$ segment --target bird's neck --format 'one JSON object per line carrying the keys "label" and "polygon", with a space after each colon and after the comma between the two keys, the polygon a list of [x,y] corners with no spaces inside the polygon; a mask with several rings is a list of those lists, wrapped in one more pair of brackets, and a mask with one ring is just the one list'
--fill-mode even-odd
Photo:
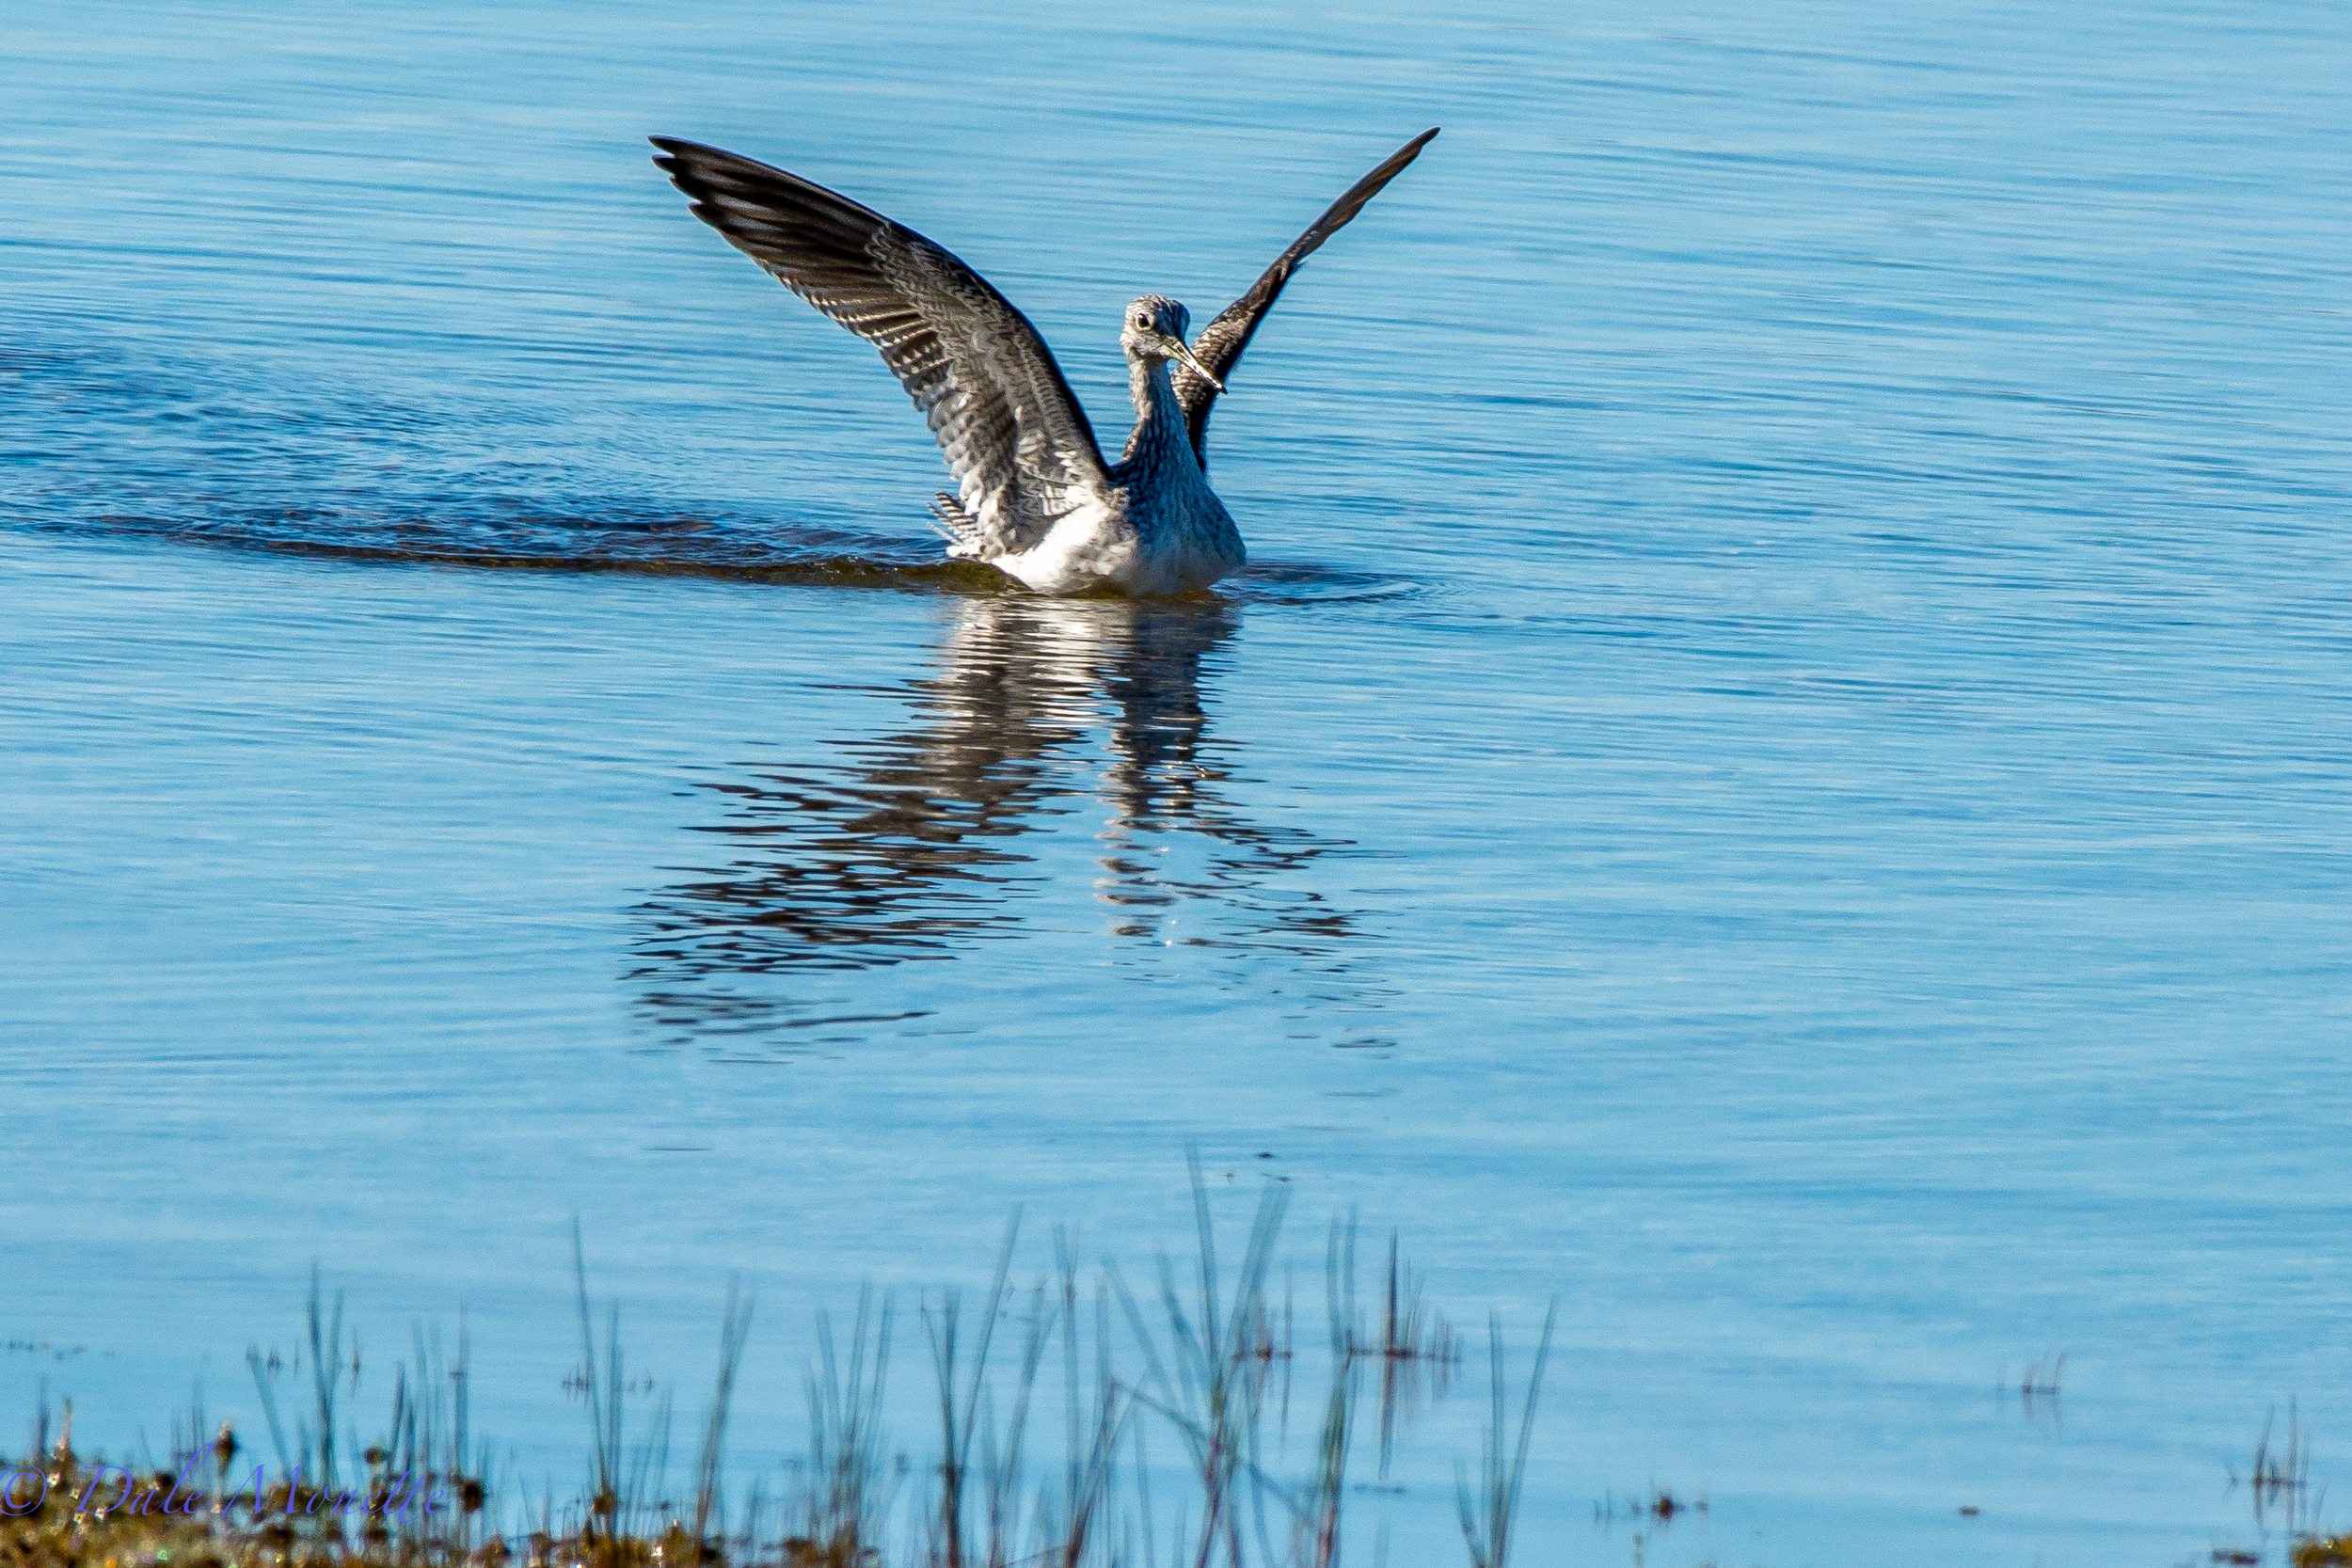
{"label": "bird's neck", "polygon": [[1131,463],[1147,456],[1165,459],[1174,456],[1179,451],[1189,451],[1189,437],[1183,410],[1174,391],[1168,360],[1130,356],[1130,392],[1138,420],[1129,442],[1125,460]]}

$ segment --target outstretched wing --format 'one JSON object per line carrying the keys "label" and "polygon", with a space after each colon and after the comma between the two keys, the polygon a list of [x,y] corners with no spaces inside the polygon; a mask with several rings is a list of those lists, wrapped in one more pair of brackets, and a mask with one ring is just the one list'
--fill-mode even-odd
{"label": "outstretched wing", "polygon": [[[1301,262],[1348,222],[1420,153],[1439,130],[1433,128],[1413,139],[1357,182],[1328,209],[1262,274],[1250,290],[1204,327],[1192,346],[1196,355],[1218,382],[1225,382],[1262,321]],[[1206,469],[1205,432],[1216,388],[1189,369],[1179,366],[1173,387],[1184,414],[1197,458]]]}
{"label": "outstretched wing", "polygon": [[971,527],[952,553],[986,560],[1025,550],[1041,540],[1057,520],[1100,493],[1106,483],[1104,461],[1087,417],[1034,325],[981,277],[947,250],[884,216],[821,186],[753,160],[692,142],[654,136],[663,155],[653,160],[692,201],[692,212],[802,298],[873,344],[926,418],[960,486],[960,510]]}

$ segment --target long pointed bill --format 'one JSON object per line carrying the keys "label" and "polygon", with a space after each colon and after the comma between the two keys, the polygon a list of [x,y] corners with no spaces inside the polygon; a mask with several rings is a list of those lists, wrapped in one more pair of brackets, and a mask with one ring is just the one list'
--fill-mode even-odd
{"label": "long pointed bill", "polygon": [[1166,340],[1168,345],[1171,356],[1206,381],[1221,395],[1226,389],[1220,381],[1209,372],[1188,347],[1171,336]]}

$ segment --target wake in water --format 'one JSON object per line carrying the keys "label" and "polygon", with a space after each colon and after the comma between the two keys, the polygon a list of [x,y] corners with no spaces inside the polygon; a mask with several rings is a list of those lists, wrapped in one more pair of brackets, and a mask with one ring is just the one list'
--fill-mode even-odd
{"label": "wake in water", "polygon": [[[793,519],[587,494],[588,484],[531,416],[345,403],[289,405],[282,394],[223,377],[135,369],[100,356],[0,347],[0,516],[16,525],[81,536],[160,538],[179,543],[358,561],[555,571],[609,571],[981,595],[1021,592],[994,568],[944,558],[930,535],[901,537]],[[1390,596],[1410,587],[1394,579],[1300,563],[1251,564],[1216,591],[1220,599],[1281,603]]]}

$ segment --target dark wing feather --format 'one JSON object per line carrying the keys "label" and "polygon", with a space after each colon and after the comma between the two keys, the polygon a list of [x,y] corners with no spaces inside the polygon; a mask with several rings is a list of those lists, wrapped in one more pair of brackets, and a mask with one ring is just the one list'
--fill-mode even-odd
{"label": "dark wing feather", "polygon": [[701,144],[655,136],[663,155],[653,160],[692,201],[692,212],[802,298],[875,346],[926,418],[961,487],[961,510],[977,527],[953,552],[987,560],[1038,544],[1057,519],[1101,493],[1107,481],[1092,428],[1051,354],[1031,323],[983,278],[944,247],[852,200],[782,170]]}
{"label": "dark wing feather", "polygon": [[[1200,334],[1193,346],[1195,354],[1218,382],[1226,381],[1258,327],[1300,263],[1349,221],[1420,153],[1439,130],[1433,128],[1413,139],[1357,182],[1328,209],[1262,274],[1250,290],[1217,316]],[[1188,368],[1176,369],[1175,390],[1185,416],[1196,457],[1206,467],[1205,431],[1216,389]]]}

